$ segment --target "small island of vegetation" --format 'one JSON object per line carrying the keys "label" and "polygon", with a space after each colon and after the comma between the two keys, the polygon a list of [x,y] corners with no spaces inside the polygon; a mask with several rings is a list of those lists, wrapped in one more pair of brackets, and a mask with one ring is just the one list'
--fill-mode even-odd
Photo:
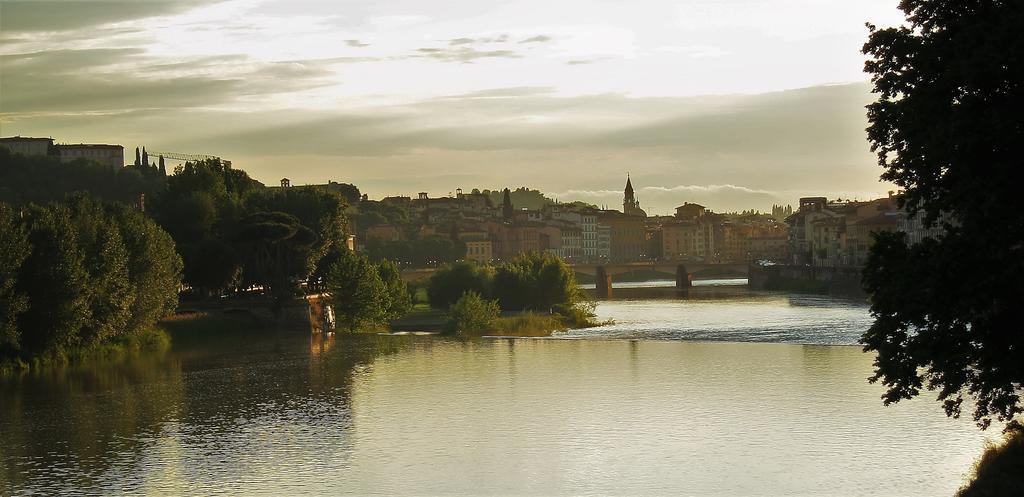
{"label": "small island of vegetation", "polygon": [[447,333],[466,335],[545,336],[556,330],[594,326],[598,324],[594,319],[594,303],[588,300],[578,286],[573,271],[562,259],[550,253],[526,252],[508,262],[494,266],[477,265],[470,262],[459,262],[442,267],[431,277],[427,289],[428,300],[431,307],[448,311],[443,330]]}

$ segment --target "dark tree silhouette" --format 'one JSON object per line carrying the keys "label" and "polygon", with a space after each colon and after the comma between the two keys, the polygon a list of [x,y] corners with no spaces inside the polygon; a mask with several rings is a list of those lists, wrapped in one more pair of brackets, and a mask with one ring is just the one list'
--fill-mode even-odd
{"label": "dark tree silhouette", "polygon": [[974,400],[973,417],[983,429],[994,419],[1004,421],[1023,411],[1020,396],[1024,372],[1024,197],[1019,194],[1024,146],[1024,3],[1014,0],[903,0],[899,7],[907,14],[907,26],[872,30],[863,50],[869,57],[865,70],[871,74],[878,100],[868,106],[868,137],[884,171],[882,178],[902,187],[901,205],[910,213],[921,215],[927,225],[940,226],[944,235],[909,246],[903,234],[889,233],[879,235],[864,273],[865,288],[871,293],[875,322],[862,339],[866,350],[877,352],[874,380],[886,385],[885,404],[917,396],[922,388],[937,389],[947,415],[959,416],[964,399]]}
{"label": "dark tree silhouette", "polygon": [[507,187],[503,191],[502,210],[502,214],[503,218],[507,221],[512,219],[513,215],[513,206],[511,201],[510,191]]}

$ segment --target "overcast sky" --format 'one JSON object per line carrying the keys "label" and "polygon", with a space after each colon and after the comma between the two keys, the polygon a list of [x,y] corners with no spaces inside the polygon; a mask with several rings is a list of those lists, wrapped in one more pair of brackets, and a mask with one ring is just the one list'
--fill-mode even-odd
{"label": "overcast sky", "polygon": [[888,190],[865,140],[864,106],[872,100],[859,51],[866,37],[865,21],[887,26],[901,22],[896,0],[543,0],[386,0],[299,1],[295,0],[66,2],[0,0],[0,135],[51,136],[62,142],[107,142],[153,150],[219,155],[269,185],[286,176],[294,183],[353,182],[372,197],[426,191],[437,197],[461,189],[530,186],[560,198],[619,206],[626,173],[630,173],[642,205],[651,213],[665,213],[687,200],[721,211],[793,203],[802,195],[869,198]]}

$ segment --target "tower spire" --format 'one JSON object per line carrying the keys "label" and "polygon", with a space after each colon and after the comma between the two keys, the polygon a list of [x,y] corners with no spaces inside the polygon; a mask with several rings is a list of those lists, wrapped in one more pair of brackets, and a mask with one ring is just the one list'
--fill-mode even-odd
{"label": "tower spire", "polygon": [[646,214],[640,209],[638,200],[636,199],[630,176],[627,171],[627,180],[624,192],[623,207],[623,213],[630,215],[638,215],[646,217]]}

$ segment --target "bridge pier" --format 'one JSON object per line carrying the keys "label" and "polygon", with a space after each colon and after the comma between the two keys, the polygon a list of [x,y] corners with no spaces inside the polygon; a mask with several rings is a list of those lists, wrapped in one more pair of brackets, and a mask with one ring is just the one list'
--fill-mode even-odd
{"label": "bridge pier", "polygon": [[688,288],[692,287],[692,282],[691,277],[687,270],[686,266],[682,264],[678,264],[676,268],[676,282],[675,284],[676,288],[681,289]]}
{"label": "bridge pier", "polygon": [[595,289],[596,297],[605,299],[611,297],[612,293],[612,277],[608,275],[605,266],[596,266],[596,276]]}

